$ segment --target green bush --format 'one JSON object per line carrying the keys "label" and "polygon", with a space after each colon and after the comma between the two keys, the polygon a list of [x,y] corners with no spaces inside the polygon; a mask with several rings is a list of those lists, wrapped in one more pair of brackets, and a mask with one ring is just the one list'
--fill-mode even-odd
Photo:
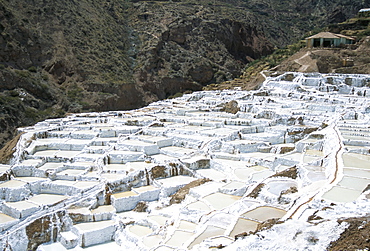
{"label": "green bush", "polygon": [[67,92],[67,95],[69,99],[75,100],[79,98],[82,98],[82,95],[83,89],[75,84],[76,85],[71,86]]}
{"label": "green bush", "polygon": [[35,108],[27,107],[26,106],[24,113],[26,117],[27,118],[32,119],[36,121],[39,119],[39,115],[36,109]]}
{"label": "green bush", "polygon": [[179,92],[175,94],[168,97],[170,99],[181,97],[184,96],[182,95],[184,94]]}
{"label": "green bush", "polygon": [[9,92],[10,96],[14,97],[18,97],[19,95],[19,93],[15,90],[10,90]]}
{"label": "green bush", "polygon": [[28,71],[19,70],[15,70],[15,72],[19,77],[24,78],[29,78],[31,77],[31,73]]}
{"label": "green bush", "polygon": [[28,68],[28,71],[31,72],[36,73],[37,72],[37,68],[34,66],[32,66]]}

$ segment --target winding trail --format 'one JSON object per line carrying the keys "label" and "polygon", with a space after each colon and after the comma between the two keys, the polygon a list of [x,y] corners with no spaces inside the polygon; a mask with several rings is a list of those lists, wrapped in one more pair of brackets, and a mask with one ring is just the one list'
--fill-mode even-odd
{"label": "winding trail", "polygon": [[340,153],[343,149],[343,144],[340,138],[340,134],[336,126],[333,128],[337,136],[337,137],[339,144],[339,148],[336,152],[335,156],[336,164],[336,169],[334,173],[334,177],[330,184],[332,184],[337,181],[339,169],[339,157],[338,157]]}
{"label": "winding trail", "polygon": [[[335,167],[334,176],[332,180],[330,181],[328,185],[331,185],[337,182],[339,171],[339,162],[341,158],[338,157],[340,156],[342,149],[343,151],[343,144],[340,137],[340,134],[335,124],[333,127],[334,132],[336,133],[336,137],[338,141],[339,148],[336,151],[334,156],[335,160]],[[296,206],[295,210],[293,211],[287,219],[293,219],[293,218],[301,208],[309,203],[320,193],[324,190],[327,189],[327,186],[325,186],[319,191],[310,197],[305,201]],[[302,213],[296,218],[300,218],[303,212]],[[295,202],[291,209],[293,209],[294,204],[295,206],[296,200]]]}

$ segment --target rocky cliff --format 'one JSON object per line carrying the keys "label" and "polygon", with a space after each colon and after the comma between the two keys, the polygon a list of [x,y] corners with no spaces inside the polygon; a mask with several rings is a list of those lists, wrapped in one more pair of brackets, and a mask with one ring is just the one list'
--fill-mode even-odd
{"label": "rocky cliff", "polygon": [[42,1],[0,0],[0,146],[12,137],[16,127],[32,124],[39,120],[51,117],[59,117],[68,112],[120,110],[137,108],[156,100],[166,98],[181,92],[199,90],[206,85],[232,79],[240,75],[246,63],[272,52],[275,47],[284,46],[316,26],[344,20],[357,12],[359,8],[366,7],[368,1],[309,1],[215,1],[156,1],[90,0]]}

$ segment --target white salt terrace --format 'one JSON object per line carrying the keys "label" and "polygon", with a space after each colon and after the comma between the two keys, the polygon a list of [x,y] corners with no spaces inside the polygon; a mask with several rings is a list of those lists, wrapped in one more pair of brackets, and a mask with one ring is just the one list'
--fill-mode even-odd
{"label": "white salt terrace", "polygon": [[[52,238],[40,240],[38,250],[172,250],[181,249],[204,250],[221,245],[232,245],[237,235],[254,231],[263,223],[272,219],[305,221],[313,209],[318,210],[333,202],[339,207],[351,203],[359,203],[369,197],[370,165],[369,95],[357,96],[369,88],[370,76],[332,75],[288,73],[267,79],[259,91],[231,91],[197,92],[175,99],[156,102],[144,108],[132,111],[74,114],[64,118],[43,121],[32,127],[19,129],[24,133],[9,165],[0,165],[0,247],[26,251],[28,245],[34,243],[29,225],[44,230],[40,237],[52,232]],[[239,110],[235,115],[221,110],[230,101],[237,102]],[[38,224],[45,221],[52,222],[46,227]],[[285,81],[287,74],[294,77],[292,81]],[[356,83],[347,88],[346,82]],[[334,91],[333,85],[337,85],[339,91]]]}

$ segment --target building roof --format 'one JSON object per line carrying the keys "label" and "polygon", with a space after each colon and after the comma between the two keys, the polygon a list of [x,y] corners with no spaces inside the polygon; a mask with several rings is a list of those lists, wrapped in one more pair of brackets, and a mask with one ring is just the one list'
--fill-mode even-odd
{"label": "building roof", "polygon": [[369,12],[370,10],[370,8],[363,8],[365,9],[360,9],[359,12]]}
{"label": "building roof", "polygon": [[339,37],[345,38],[351,40],[355,40],[355,38],[348,36],[340,34],[334,34],[337,35]]}
{"label": "building roof", "polygon": [[345,38],[351,40],[355,40],[354,38],[340,34],[336,34],[329,32],[321,32],[317,34],[306,38],[307,41],[308,39],[323,38],[336,39]]}

